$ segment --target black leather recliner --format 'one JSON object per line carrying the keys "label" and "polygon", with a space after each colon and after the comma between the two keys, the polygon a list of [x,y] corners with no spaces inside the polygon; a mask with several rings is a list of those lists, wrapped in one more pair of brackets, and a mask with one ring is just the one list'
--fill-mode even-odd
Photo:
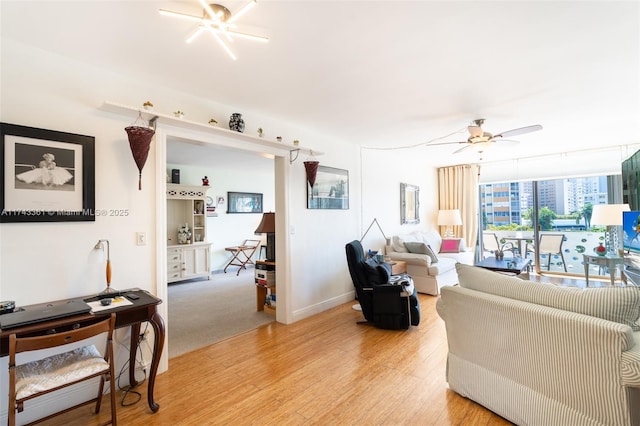
{"label": "black leather recliner", "polygon": [[416,292],[410,277],[390,277],[391,267],[386,263],[378,263],[373,259],[366,259],[362,246],[357,239],[345,245],[348,267],[364,317],[369,322],[380,328],[391,329],[407,329],[411,325],[417,326],[420,321],[420,307]]}

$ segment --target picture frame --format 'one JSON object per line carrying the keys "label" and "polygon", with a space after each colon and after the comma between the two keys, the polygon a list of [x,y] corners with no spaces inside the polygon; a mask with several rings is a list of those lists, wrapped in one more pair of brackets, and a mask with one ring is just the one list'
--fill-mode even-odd
{"label": "picture frame", "polygon": [[400,198],[401,220],[401,224],[420,224],[419,211],[419,188],[418,186],[405,183],[400,183]]}
{"label": "picture frame", "polygon": [[0,137],[2,145],[0,152],[0,166],[2,170],[0,177],[0,223],[25,222],[95,221],[95,137],[0,122]]}
{"label": "picture frame", "polygon": [[349,209],[349,174],[348,170],[319,165],[317,171],[315,183],[312,189],[307,181],[307,209],[340,209],[344,210]]}
{"label": "picture frame", "polygon": [[234,192],[227,192],[227,213],[263,213],[263,193]]}

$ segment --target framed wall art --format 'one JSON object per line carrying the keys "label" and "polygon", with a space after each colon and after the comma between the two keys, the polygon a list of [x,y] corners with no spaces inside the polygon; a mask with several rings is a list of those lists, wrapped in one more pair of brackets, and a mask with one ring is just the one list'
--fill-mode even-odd
{"label": "framed wall art", "polygon": [[95,221],[95,137],[4,123],[0,123],[0,136],[2,144],[0,151],[0,165],[2,169],[0,185],[0,222],[46,222],[69,221]]}
{"label": "framed wall art", "polygon": [[400,198],[401,220],[401,224],[420,224],[419,213],[419,188],[418,186],[405,183],[400,183]]}
{"label": "framed wall art", "polygon": [[339,169],[320,165],[317,172],[315,183],[312,189],[307,181],[307,209],[349,209],[349,179],[348,170]]}
{"label": "framed wall art", "polygon": [[263,213],[263,193],[227,192],[227,196],[228,204],[227,213]]}

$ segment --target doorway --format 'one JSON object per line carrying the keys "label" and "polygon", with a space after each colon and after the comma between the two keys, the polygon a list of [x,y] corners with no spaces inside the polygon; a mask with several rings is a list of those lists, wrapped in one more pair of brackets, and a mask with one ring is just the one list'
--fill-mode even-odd
{"label": "doorway", "polygon": [[[210,279],[194,279],[168,284],[166,291],[166,301],[171,325],[168,329],[168,353],[170,358],[274,321],[275,316],[256,310],[256,292],[252,265],[238,273],[236,267],[229,267],[226,273],[222,273],[230,255],[223,248],[241,244],[246,238],[261,238],[253,234],[262,217],[262,213],[250,214],[229,214],[226,210],[227,192],[253,192],[263,194],[263,211],[275,211],[275,159],[271,156],[210,144],[206,144],[188,139],[167,136],[165,169],[170,173],[172,169],[180,169],[180,184],[199,185],[206,176],[210,187],[206,192],[216,210],[206,216],[206,241],[211,243],[210,268],[212,272]],[[254,259],[259,256],[259,251],[255,252]]]}

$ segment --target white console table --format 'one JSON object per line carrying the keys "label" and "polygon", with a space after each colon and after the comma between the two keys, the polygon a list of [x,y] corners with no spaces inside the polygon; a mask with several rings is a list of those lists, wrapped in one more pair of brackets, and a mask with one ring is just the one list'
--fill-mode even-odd
{"label": "white console table", "polygon": [[624,257],[607,255],[603,256],[583,254],[583,259],[585,274],[586,286],[589,287],[589,265],[596,265],[602,268],[608,268],[610,276],[610,282],[613,287],[615,284],[616,269],[620,269],[622,274]]}

